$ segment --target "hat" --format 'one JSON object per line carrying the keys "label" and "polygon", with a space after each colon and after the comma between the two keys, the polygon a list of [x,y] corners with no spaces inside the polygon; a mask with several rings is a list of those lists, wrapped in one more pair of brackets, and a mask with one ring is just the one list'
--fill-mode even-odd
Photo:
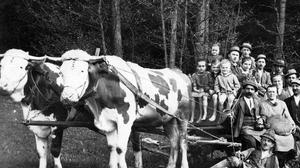
{"label": "hat", "polygon": [[294,69],[289,69],[286,74],[285,77],[287,77],[293,74],[296,74],[298,77],[298,74],[296,70]]}
{"label": "hat", "polygon": [[240,48],[237,46],[232,46],[229,51],[230,54],[232,51],[236,51],[240,53]]}
{"label": "hat", "polygon": [[250,85],[254,87],[255,91],[259,90],[258,89],[257,83],[253,80],[247,79],[243,82],[243,88],[244,88],[248,85]]}
{"label": "hat", "polygon": [[285,66],[285,61],[283,59],[279,59],[275,61],[273,65],[276,66],[280,66],[285,67],[286,65]]}
{"label": "hat", "polygon": [[246,42],[244,44],[243,42],[241,48],[250,48],[248,49],[252,50],[252,45],[250,43]]}
{"label": "hat", "polygon": [[300,85],[300,80],[298,79],[296,79],[292,81],[291,84],[295,84]]}
{"label": "hat", "polygon": [[259,136],[261,137],[264,137],[269,139],[273,141],[275,143],[276,142],[275,135],[275,131],[272,129],[267,130],[263,135]]}
{"label": "hat", "polygon": [[256,59],[256,61],[260,59],[265,59],[266,61],[266,55],[262,54],[259,54]]}

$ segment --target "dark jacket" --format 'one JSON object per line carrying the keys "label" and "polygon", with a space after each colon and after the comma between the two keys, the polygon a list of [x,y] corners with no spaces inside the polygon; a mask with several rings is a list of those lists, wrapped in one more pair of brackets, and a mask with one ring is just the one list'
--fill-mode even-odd
{"label": "dark jacket", "polygon": [[[233,110],[234,114],[234,120],[235,118],[234,127],[234,137],[238,137],[240,134],[241,129],[243,125],[245,111],[250,109],[245,109],[248,107],[246,102],[242,96],[238,101],[236,105]],[[250,111],[252,116],[253,115],[256,119],[256,117],[259,117],[259,109],[258,104],[259,106],[259,99],[254,96],[253,95],[254,110]]]}

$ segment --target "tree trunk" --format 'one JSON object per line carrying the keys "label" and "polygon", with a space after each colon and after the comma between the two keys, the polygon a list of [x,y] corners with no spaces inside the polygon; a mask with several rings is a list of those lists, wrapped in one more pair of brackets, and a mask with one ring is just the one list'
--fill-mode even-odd
{"label": "tree trunk", "polygon": [[205,46],[204,48],[205,43],[205,39],[206,33],[205,34],[206,26],[206,20],[205,22],[206,16],[206,0],[202,0],[202,3],[198,3],[202,6],[199,7],[199,11],[197,15],[196,25],[197,23],[196,30],[196,38],[197,40],[195,46],[196,44],[196,52],[195,50],[196,56],[196,61],[199,58],[205,58]]}
{"label": "tree trunk", "polygon": [[282,58],[284,57],[283,48],[284,37],[285,27],[285,22],[286,0],[280,0],[279,11],[279,17],[277,21],[277,24],[278,34],[276,38],[276,47],[278,51],[277,54],[277,58],[282,57]]}
{"label": "tree trunk", "polygon": [[113,22],[114,40],[114,54],[120,57],[123,57],[122,43],[121,30],[121,25],[120,8],[120,0],[112,0],[112,6]]}
{"label": "tree trunk", "polygon": [[102,7],[102,0],[99,0],[98,9],[98,14],[100,22],[100,26],[101,36],[102,36],[101,39],[103,51],[104,55],[108,54],[107,53],[107,50],[105,40],[105,35],[103,26],[102,11],[101,13]]}
{"label": "tree trunk", "polygon": [[172,68],[175,68],[176,49],[177,41],[177,23],[178,15],[177,17],[178,11],[178,0],[176,0],[173,12],[172,11],[171,28],[171,33],[170,50],[170,66],[168,67]]}
{"label": "tree trunk", "polygon": [[165,67],[168,67],[168,59],[167,50],[166,37],[165,26],[164,11],[164,0],[161,0],[160,4],[161,14],[162,29],[163,41],[164,55]]}
{"label": "tree trunk", "polygon": [[184,24],[183,31],[182,40],[182,44],[180,58],[179,65],[180,69],[182,69],[183,59],[185,52],[186,47],[187,35],[187,29],[188,25],[187,20],[187,12],[188,4],[188,0],[185,0],[184,11]]}

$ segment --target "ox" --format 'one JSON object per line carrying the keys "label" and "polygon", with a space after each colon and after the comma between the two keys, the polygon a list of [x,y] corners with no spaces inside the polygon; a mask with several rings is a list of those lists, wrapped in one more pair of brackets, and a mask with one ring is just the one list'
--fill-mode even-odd
{"label": "ox", "polygon": [[[50,63],[44,63],[45,57],[35,57],[31,56],[26,52],[16,49],[9,49],[3,56],[1,63],[1,68],[0,89],[2,94],[7,94],[11,97],[13,101],[22,103],[21,104],[24,119],[48,121],[65,121],[68,117],[68,109],[59,101],[61,89],[60,85],[62,80],[58,66]],[[62,167],[60,159],[60,155],[63,132],[63,128],[59,127],[56,130],[48,126],[29,126],[29,129],[35,134],[36,146],[39,158],[39,168],[47,168],[48,138],[52,131],[53,138],[52,139],[51,153],[54,158],[54,166],[58,168]],[[81,105],[75,109],[77,109],[76,117],[72,118],[75,120],[88,121],[93,121],[93,115],[85,110]]]}
{"label": "ox", "polygon": [[[167,69],[151,69],[143,68],[136,64],[127,62],[116,56],[105,56],[99,57],[91,56],[83,50],[70,50],[63,54],[60,60],[63,62],[60,68],[63,79],[63,90],[61,96],[61,101],[65,104],[74,105],[79,102],[84,101],[93,113],[95,118],[94,123],[97,128],[105,132],[110,150],[110,159],[109,164],[110,168],[126,168],[125,153],[126,155],[128,140],[133,126],[136,127],[150,127],[163,126],[166,134],[170,140],[171,145],[168,168],[175,168],[179,150],[180,149],[182,155],[181,168],[188,168],[187,153],[187,143],[186,139],[188,119],[191,108],[191,83],[188,77],[178,70]],[[167,115],[139,97],[127,87],[114,70],[117,70],[133,85],[158,104],[170,112],[173,116]],[[135,151],[136,159],[141,151]]]}

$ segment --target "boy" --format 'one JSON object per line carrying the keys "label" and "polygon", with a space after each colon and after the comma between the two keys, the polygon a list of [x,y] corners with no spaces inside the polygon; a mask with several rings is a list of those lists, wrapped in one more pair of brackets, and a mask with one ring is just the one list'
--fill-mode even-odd
{"label": "boy", "polygon": [[[207,116],[208,97],[210,95],[213,93],[212,87],[213,85],[211,76],[210,72],[206,71],[206,60],[202,59],[198,61],[197,66],[197,72],[196,72],[192,75],[193,91],[199,93],[199,100],[200,102],[202,98],[202,106],[203,114],[201,119],[201,115],[200,113],[198,120],[195,122],[200,122],[201,120],[205,120]],[[201,104],[199,101],[199,105]],[[201,112],[201,108],[200,106],[200,110]]]}
{"label": "boy", "polygon": [[[211,66],[211,75],[213,82],[214,84],[217,77],[220,73],[220,60],[216,59],[217,60],[213,60]],[[214,121],[216,118],[217,107],[218,99],[218,94],[214,93],[212,94],[213,106],[213,113],[209,119],[209,121]]]}
{"label": "boy", "polygon": [[223,112],[223,108],[225,100],[227,99],[227,104],[226,108],[227,110],[230,109],[237,93],[237,92],[240,88],[240,84],[237,78],[234,74],[231,73],[231,64],[229,60],[225,59],[221,61],[220,66],[221,70],[221,74],[216,77],[214,88],[215,92],[218,94],[219,106],[219,110]]}
{"label": "boy", "polygon": [[207,65],[210,70],[212,63],[212,61],[217,60],[221,61],[223,58],[220,54],[220,44],[218,43],[216,43],[212,45],[211,52],[211,57],[210,55],[207,59]]}

